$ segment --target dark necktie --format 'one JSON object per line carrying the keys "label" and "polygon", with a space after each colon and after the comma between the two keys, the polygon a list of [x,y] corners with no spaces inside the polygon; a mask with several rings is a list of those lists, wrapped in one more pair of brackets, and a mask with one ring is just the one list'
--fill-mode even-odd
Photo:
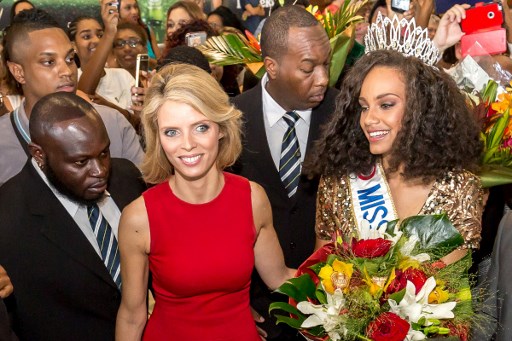
{"label": "dark necktie", "polygon": [[290,198],[296,193],[298,187],[301,170],[300,157],[300,149],[295,127],[295,125],[299,119],[299,116],[293,111],[291,112],[286,112],[283,116],[283,118],[288,125],[288,128],[283,136],[280,160],[279,173],[281,180],[285,187]]}
{"label": "dark necktie", "polygon": [[120,263],[120,257],[116,238],[112,231],[111,227],[101,213],[99,207],[95,204],[87,207],[87,210],[90,223],[97,240],[100,250],[102,258],[107,269],[118,287],[119,289],[121,286]]}

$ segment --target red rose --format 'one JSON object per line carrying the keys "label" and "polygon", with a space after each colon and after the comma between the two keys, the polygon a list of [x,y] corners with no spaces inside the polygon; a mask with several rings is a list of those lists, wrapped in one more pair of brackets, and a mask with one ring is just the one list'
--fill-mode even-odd
{"label": "red rose", "polygon": [[409,323],[395,314],[390,312],[385,312],[380,315],[373,321],[368,325],[366,333],[369,338],[374,341],[403,341],[406,337],[410,328]]}
{"label": "red rose", "polygon": [[386,291],[387,294],[395,293],[405,288],[407,281],[412,282],[415,286],[416,290],[415,292],[417,295],[425,283],[427,279],[427,277],[424,272],[418,269],[409,268],[404,271],[396,270],[395,275],[395,279],[391,282]]}
{"label": "red rose", "polygon": [[353,239],[352,244],[352,250],[353,254],[357,257],[366,258],[374,258],[383,256],[387,254],[392,246],[392,242],[388,240],[382,238],[378,238],[379,239],[357,240]]}

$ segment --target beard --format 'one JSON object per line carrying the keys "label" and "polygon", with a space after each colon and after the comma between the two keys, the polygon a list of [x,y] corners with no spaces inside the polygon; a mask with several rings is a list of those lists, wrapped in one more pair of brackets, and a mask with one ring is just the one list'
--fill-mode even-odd
{"label": "beard", "polygon": [[98,196],[98,198],[90,199],[86,199],[76,194],[65,184],[59,179],[52,168],[47,159],[45,162],[46,167],[44,172],[49,182],[60,194],[64,196],[68,199],[76,204],[81,205],[89,206],[93,205],[97,203],[103,199],[103,195]]}

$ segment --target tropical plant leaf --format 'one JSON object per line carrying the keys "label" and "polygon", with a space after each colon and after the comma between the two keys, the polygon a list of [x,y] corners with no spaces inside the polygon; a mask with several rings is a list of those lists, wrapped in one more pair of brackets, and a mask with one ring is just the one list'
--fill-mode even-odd
{"label": "tropical plant leaf", "polygon": [[332,52],[329,75],[329,86],[334,87],[343,69],[347,59],[347,57],[354,43],[354,33],[355,31],[353,26],[349,26],[344,32],[330,39],[331,50]]}
{"label": "tropical plant leaf", "polygon": [[504,165],[505,166],[497,165],[490,165],[488,164],[483,166],[479,173],[479,175],[482,185],[482,187],[487,188],[499,185],[508,184],[512,183],[512,169],[510,168],[512,164]]}
{"label": "tropical plant leaf", "polygon": [[224,35],[210,37],[204,44],[197,47],[208,59],[211,63],[219,65],[228,65],[254,63],[261,62],[262,58],[258,51],[250,45],[249,41],[239,33],[229,33]]}
{"label": "tropical plant leaf", "polygon": [[295,319],[288,316],[281,315],[277,315],[277,314],[273,316],[275,316],[277,321],[276,320],[276,324],[283,323],[284,323],[291,327],[296,329],[300,329],[302,324],[303,323],[305,319],[304,316],[301,320],[301,318]]}
{"label": "tropical plant leaf", "polygon": [[274,310],[281,310],[294,315],[304,318],[304,315],[295,307],[285,302],[274,302],[270,304],[269,308],[269,312],[273,311]]}
{"label": "tropical plant leaf", "polygon": [[316,285],[308,274],[304,274],[298,277],[290,279],[274,291],[286,295],[292,298],[298,302],[305,301],[309,298],[315,298]]}
{"label": "tropical plant leaf", "polygon": [[459,232],[452,224],[445,214],[433,215],[415,216],[404,219],[401,224],[401,229],[407,236],[416,235],[419,239],[420,250],[427,251],[442,250],[447,254],[459,246],[463,244],[464,240]]}

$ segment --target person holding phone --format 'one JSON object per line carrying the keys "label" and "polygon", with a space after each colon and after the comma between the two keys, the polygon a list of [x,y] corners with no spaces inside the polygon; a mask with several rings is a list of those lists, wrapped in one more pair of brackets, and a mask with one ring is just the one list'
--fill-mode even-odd
{"label": "person holding phone", "polygon": [[[253,268],[257,269],[269,288],[276,288],[293,275],[294,270],[287,267],[273,225],[270,204],[262,187],[240,176],[224,172],[224,168],[235,162],[242,148],[240,128],[242,113],[233,106],[219,84],[205,71],[196,66],[174,63],[163,68],[154,76],[148,91],[142,117],[147,150],[142,172],[146,181],[156,185],[133,202],[122,213],[119,232],[123,294],[116,327],[116,341],[141,340],[230,340],[261,341],[249,307],[249,290]],[[156,304],[153,312],[148,321],[146,304],[148,272],[151,271]]]}
{"label": "person holding phone", "polygon": [[104,66],[113,43],[117,30],[118,15],[116,3],[111,0],[101,0],[101,7],[102,21],[107,24],[104,28],[94,17],[82,16],[75,19],[68,24],[68,35],[76,51],[80,64],[78,71],[78,88],[88,94],[92,101],[111,107],[121,112],[132,124],[136,123],[131,116],[129,110],[131,106],[130,87],[136,83],[129,72],[121,68],[105,68]]}

